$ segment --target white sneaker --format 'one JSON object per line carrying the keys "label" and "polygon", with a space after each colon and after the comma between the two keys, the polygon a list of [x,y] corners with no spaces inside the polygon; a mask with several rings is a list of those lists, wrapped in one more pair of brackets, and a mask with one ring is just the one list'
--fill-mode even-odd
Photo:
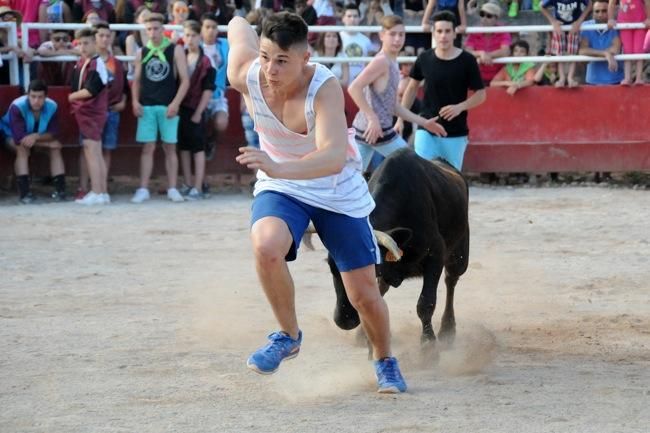
{"label": "white sneaker", "polygon": [[147,188],[138,188],[135,193],[131,200],[132,203],[141,203],[150,199],[150,194]]}
{"label": "white sneaker", "polygon": [[183,202],[184,200],[183,196],[180,193],[176,188],[169,188],[167,191],[167,195],[168,199],[174,202]]}
{"label": "white sneaker", "polygon": [[107,193],[102,193],[101,196],[104,203],[105,204],[109,204],[111,203],[111,199],[109,194]]}
{"label": "white sneaker", "polygon": [[83,198],[74,200],[76,201],[74,202],[78,204],[89,205],[99,205],[104,204],[103,194],[98,194],[92,191],[88,192]]}

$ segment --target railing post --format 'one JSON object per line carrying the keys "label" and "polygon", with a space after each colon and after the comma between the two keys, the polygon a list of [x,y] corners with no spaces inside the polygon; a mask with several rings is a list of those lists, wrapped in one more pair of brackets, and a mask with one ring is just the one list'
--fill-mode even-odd
{"label": "railing post", "polygon": [[[19,76],[18,57],[15,52],[11,52],[11,58],[9,61],[10,83],[12,85],[19,85]],[[9,46],[17,46],[17,26],[15,22],[9,22],[8,36],[8,40],[7,42]]]}
{"label": "railing post", "polygon": [[[29,29],[27,23],[22,23],[21,28],[22,37],[21,40],[21,48],[25,53],[29,47]],[[23,61],[23,87],[26,93],[28,87],[31,80],[30,71],[31,61],[30,63]]]}

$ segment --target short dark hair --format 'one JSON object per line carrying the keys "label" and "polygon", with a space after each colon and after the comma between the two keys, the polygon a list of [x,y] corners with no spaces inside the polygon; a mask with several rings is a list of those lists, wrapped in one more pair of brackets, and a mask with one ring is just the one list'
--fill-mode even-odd
{"label": "short dark hair", "polygon": [[202,14],[200,18],[200,22],[202,26],[204,22],[204,21],[209,20],[214,22],[218,24],[218,19],[216,15],[214,13],[210,12],[205,12],[207,13]]}
{"label": "short dark hair", "polygon": [[293,46],[297,44],[307,44],[308,31],[308,27],[304,20],[297,14],[289,12],[280,12],[270,16],[264,20],[262,30],[262,37],[267,38],[279,46],[282,50],[286,51]]}
{"label": "short dark hair", "polygon": [[358,6],[356,4],[352,3],[349,3],[345,5],[343,11],[343,13],[344,15],[347,10],[355,10],[359,15],[360,17],[360,10]]}
{"label": "short dark hair", "polygon": [[434,14],[432,20],[434,24],[441,21],[451,22],[454,27],[456,26],[456,18],[455,14],[449,11],[445,10],[438,12]]}
{"label": "short dark hair", "polygon": [[83,28],[78,30],[77,30],[75,34],[75,39],[80,40],[78,39],[89,37],[94,39],[95,34],[95,30],[92,28]]}
{"label": "short dark hair", "polygon": [[95,32],[95,33],[99,31],[99,29],[105,29],[110,31],[110,27],[108,23],[104,21],[100,21],[95,24],[92,27]]}
{"label": "short dark hair", "polygon": [[27,92],[44,92],[46,96],[47,95],[48,89],[46,82],[41,79],[33,79],[29,84]]}
{"label": "short dark hair", "polygon": [[[511,47],[511,52],[514,52],[514,48],[517,47],[519,47],[525,49],[527,54],[530,53],[530,45],[524,40],[518,40],[512,44]],[[607,0],[602,0],[605,1]]]}
{"label": "short dark hair", "polygon": [[198,21],[192,20],[188,20],[183,23],[183,28],[192,30],[195,33],[200,34],[201,30],[201,26]]}

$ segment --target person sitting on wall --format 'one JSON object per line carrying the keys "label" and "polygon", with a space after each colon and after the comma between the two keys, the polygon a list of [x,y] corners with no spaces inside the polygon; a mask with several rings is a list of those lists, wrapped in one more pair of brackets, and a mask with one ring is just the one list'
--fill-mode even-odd
{"label": "person sitting on wall", "polygon": [[61,153],[61,143],[54,137],[59,133],[58,120],[58,108],[56,102],[47,97],[47,84],[39,78],[29,83],[27,94],[19,97],[12,102],[7,112],[0,120],[0,129],[5,137],[6,145],[16,153],[14,168],[19,192],[19,199],[22,204],[29,204],[35,201],[30,188],[29,165],[29,158],[34,147],[41,147],[49,149],[50,157],[50,169],[55,189],[51,197],[58,201],[64,201],[66,196],[64,164]]}
{"label": "person sitting on wall", "polygon": [[[491,87],[507,87],[506,92],[513,97],[517,91],[523,88],[531,86],[535,84],[535,64],[531,62],[525,62],[521,63],[513,63],[505,65],[492,80],[490,84]],[[529,45],[526,41],[518,40],[512,46],[512,53],[513,57],[524,57],[529,55]]]}

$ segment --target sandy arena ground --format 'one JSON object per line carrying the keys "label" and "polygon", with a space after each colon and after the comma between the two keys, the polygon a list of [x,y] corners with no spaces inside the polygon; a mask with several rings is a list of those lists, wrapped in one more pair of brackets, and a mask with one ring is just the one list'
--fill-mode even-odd
{"label": "sandy arena ground", "polygon": [[[458,336],[454,347],[440,353],[437,361],[419,350],[419,323],[415,311],[420,281],[412,280],[386,294],[392,317],[394,347],[410,387],[407,395],[378,396],[365,348],[356,345],[354,335],[337,329],[331,319],[335,299],[321,244],[314,253],[305,251],[291,267],[297,286],[297,304],[305,339],[300,357],[286,363],[274,376],[260,376],[246,369],[245,359],[276,326],[254,273],[248,235],[249,196],[225,193],[199,203],[173,204],[158,198],[142,206],[131,205],[127,196],[117,196],[112,206],[85,209],[70,203],[18,206],[6,199],[0,203],[0,272],[0,433],[27,432],[266,432],[650,432],[650,192],[601,188],[472,189],[470,207],[472,236],[470,268],[459,284],[456,297]],[[445,294],[441,284],[439,307]]]}

